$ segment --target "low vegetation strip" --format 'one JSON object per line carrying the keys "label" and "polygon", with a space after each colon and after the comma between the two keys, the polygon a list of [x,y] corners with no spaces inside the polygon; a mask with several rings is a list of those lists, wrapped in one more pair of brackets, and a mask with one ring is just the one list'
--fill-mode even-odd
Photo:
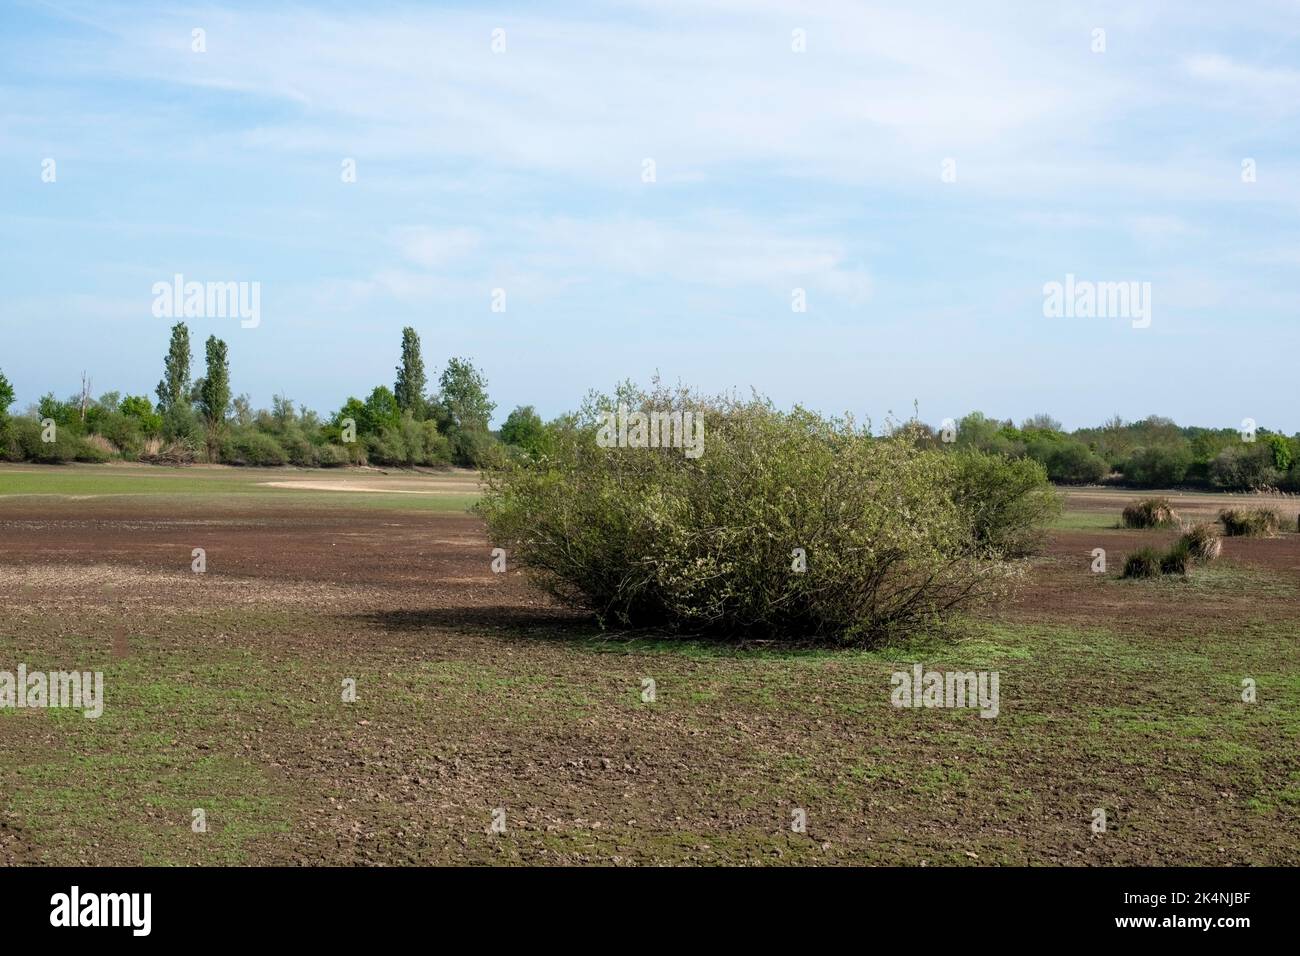
{"label": "low vegetation strip", "polygon": [[[179,466],[200,462],[240,465],[327,468],[366,464],[403,467],[494,466],[504,458],[535,455],[567,427],[567,415],[545,423],[530,404],[514,408],[496,431],[489,426],[497,405],[488,396],[486,379],[468,359],[451,357],[432,390],[426,375],[420,340],[413,327],[403,328],[400,359],[393,385],[376,385],[363,400],[350,395],[335,412],[323,416],[279,393],[269,409],[256,409],[248,395],[234,393],[225,343],[213,336],[205,344],[205,374],[192,381],[189,329],[180,321],[173,327],[155,397],[111,391],[94,398],[84,375],[80,391],[61,401],[50,391],[18,417],[9,415],[15,391],[0,371],[0,459],[49,463],[124,460]],[[972,451],[1040,464],[1052,482],[1065,485],[1105,483],[1158,488],[1183,486],[1231,491],[1300,491],[1300,434],[1288,437],[1246,420],[1239,429],[1183,427],[1158,416],[1127,423],[1115,418],[1102,426],[1066,431],[1059,421],[1041,413],[1017,425],[973,412],[957,421],[948,418],[937,428],[913,419],[905,427],[920,447],[949,451]]]}

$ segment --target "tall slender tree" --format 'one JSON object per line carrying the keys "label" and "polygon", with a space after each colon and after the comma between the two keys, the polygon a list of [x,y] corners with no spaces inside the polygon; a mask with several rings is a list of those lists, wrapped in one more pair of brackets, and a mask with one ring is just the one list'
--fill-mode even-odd
{"label": "tall slender tree", "polygon": [[401,363],[396,369],[397,373],[394,390],[399,409],[403,412],[410,412],[417,419],[424,419],[424,391],[427,383],[418,334],[413,327],[403,327]]}
{"label": "tall slender tree", "polygon": [[223,434],[225,430],[228,410],[232,400],[230,383],[227,346],[225,342],[210,335],[205,345],[206,373],[196,386],[197,404],[206,425],[205,438],[209,462],[219,460]]}
{"label": "tall slender tree", "polygon": [[215,428],[225,424],[228,410],[232,399],[229,375],[228,352],[226,343],[211,335],[206,342],[206,372],[200,387],[199,403],[200,409],[209,428]]}
{"label": "tall slender tree", "polygon": [[159,400],[159,410],[164,413],[173,408],[185,406],[190,392],[190,377],[191,355],[188,328],[183,322],[178,322],[172,327],[170,341],[165,363],[164,377],[159,383],[156,390]]}

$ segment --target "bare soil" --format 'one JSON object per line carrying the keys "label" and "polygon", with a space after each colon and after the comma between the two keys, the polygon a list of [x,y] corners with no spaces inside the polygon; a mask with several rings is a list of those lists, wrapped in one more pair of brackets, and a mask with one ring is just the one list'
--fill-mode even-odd
{"label": "bare soil", "polygon": [[[104,670],[107,706],[98,722],[42,710],[0,712],[0,864],[183,863],[348,864],[472,863],[1300,864],[1300,536],[1226,541],[1223,560],[1200,581],[1136,583],[1115,580],[1125,553],[1174,534],[1110,529],[1055,531],[1016,602],[975,616],[952,638],[875,651],[726,650],[604,637],[587,615],[554,606],[515,571],[491,573],[491,542],[471,515],[302,505],[22,497],[0,502],[0,671],[17,664]],[[900,711],[889,706],[889,674],[919,660],[929,666],[1000,670],[1004,700],[998,720],[968,712]],[[1127,495],[1073,493],[1070,510],[1119,510]],[[1259,678],[1261,703],[1241,703],[1239,681]],[[1109,574],[1092,573],[1092,549],[1106,548]],[[192,832],[193,809],[206,808],[209,831]],[[1092,831],[1094,809],[1107,809],[1108,831]],[[205,549],[206,573],[192,572],[192,549]],[[790,830],[794,809],[807,813],[807,833]],[[1190,510],[1216,511],[1223,498],[1187,503]],[[343,702],[340,687],[355,679],[357,702]],[[644,679],[655,680],[656,700],[643,701]],[[496,809],[504,810],[505,833],[491,831]]]}

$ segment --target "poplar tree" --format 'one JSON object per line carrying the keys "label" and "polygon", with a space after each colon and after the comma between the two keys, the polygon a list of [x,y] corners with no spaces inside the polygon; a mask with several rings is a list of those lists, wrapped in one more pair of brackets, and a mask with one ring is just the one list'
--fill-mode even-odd
{"label": "poplar tree", "polygon": [[399,409],[403,412],[411,412],[416,419],[424,419],[424,391],[427,383],[418,334],[410,326],[403,328],[401,363],[396,369],[397,374],[394,390]]}
{"label": "poplar tree", "polygon": [[200,386],[199,403],[203,415],[210,428],[224,424],[232,398],[229,376],[227,343],[211,335],[206,342],[206,373]]}
{"label": "poplar tree", "polygon": [[191,355],[188,329],[183,322],[178,322],[172,327],[169,347],[165,362],[164,378],[159,382],[156,391],[159,401],[159,411],[165,412],[177,407],[183,407],[190,392],[190,377]]}

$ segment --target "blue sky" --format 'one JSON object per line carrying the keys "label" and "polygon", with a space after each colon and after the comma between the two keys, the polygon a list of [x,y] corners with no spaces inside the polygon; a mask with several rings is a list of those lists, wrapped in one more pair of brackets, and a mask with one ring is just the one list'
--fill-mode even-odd
{"label": "blue sky", "polygon": [[[451,355],[469,356],[487,375],[499,415],[528,402],[548,417],[575,406],[587,389],[659,373],[707,391],[756,388],[778,402],[883,419],[889,410],[935,422],[976,409],[1017,420],[1047,410],[1071,427],[1160,413],[1186,423],[1236,427],[1245,416],[1284,432],[1300,431],[1300,3],[811,3],[792,0],[658,0],[616,4],[222,4],[4,3],[0,8],[0,327],[0,364],[25,406],[47,390],[70,395],[86,370],[96,389],[150,394],[160,375],[169,322],[152,315],[152,284],[172,278],[262,283],[261,325],[247,330],[228,317],[189,321],[197,351],[210,333],[229,341],[234,388],[264,406],[280,391],[325,413],[391,379],[403,324],[417,327],[433,375]],[[1044,318],[1042,285],[1065,279],[1151,282],[1152,326],[1135,330],[1125,318]],[[791,311],[793,289],[806,289],[807,312]],[[491,311],[493,289],[506,290],[506,312]],[[342,182],[343,160],[356,160],[356,182]],[[1242,160],[1254,160],[1256,181],[1242,182]],[[56,181],[42,182],[43,160],[53,158]],[[193,29],[204,30],[206,52],[193,51]],[[655,182],[643,182],[644,160],[655,160]]]}

